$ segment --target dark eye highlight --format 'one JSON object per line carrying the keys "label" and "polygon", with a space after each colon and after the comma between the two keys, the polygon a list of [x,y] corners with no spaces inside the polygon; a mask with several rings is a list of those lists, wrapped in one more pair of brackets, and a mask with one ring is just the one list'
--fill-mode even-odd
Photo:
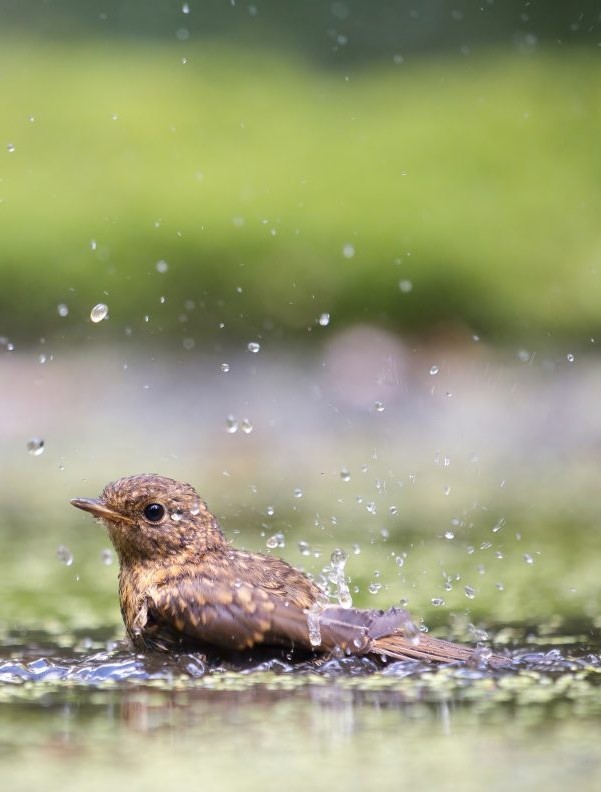
{"label": "dark eye highlight", "polygon": [[165,513],[165,508],[161,504],[157,503],[151,503],[144,507],[143,513],[146,519],[151,522],[156,522],[160,521],[163,517]]}

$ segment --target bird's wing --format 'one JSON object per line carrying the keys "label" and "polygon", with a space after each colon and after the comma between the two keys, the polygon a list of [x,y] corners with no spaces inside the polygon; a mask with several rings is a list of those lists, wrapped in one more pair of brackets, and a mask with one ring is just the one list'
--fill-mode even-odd
{"label": "bird's wing", "polygon": [[212,578],[198,577],[185,577],[151,589],[147,593],[147,617],[149,629],[168,630],[190,640],[230,650],[243,650],[252,648],[258,644],[308,647],[310,644],[306,616],[303,610],[294,604],[286,604],[274,594],[246,583],[231,585]]}
{"label": "bird's wing", "polygon": [[353,654],[364,653],[371,649],[376,639],[394,631],[401,622],[400,609],[392,609],[386,613],[333,606],[306,610],[261,587],[243,582],[228,584],[211,577],[182,577],[147,591],[145,627],[149,632],[167,630],[189,640],[230,650],[250,649],[258,645],[294,647],[328,652],[336,647]]}

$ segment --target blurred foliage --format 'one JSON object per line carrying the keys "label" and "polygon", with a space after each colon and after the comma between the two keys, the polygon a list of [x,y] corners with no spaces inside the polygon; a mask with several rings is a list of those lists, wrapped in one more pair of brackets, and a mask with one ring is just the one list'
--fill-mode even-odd
{"label": "blurred foliage", "polygon": [[[80,339],[92,305],[107,301],[113,322],[105,323],[107,336],[129,332],[144,340],[174,333],[192,336],[306,333],[324,311],[340,324],[369,319],[405,331],[427,331],[439,323],[456,322],[490,337],[563,333],[584,341],[601,327],[597,265],[601,241],[598,220],[601,210],[599,132],[601,68],[584,53],[567,58],[544,56],[453,58],[375,67],[343,75],[318,73],[290,60],[236,50],[188,47],[185,63],[175,45],[19,45],[5,41],[0,56],[0,72],[4,82],[3,143],[0,159],[0,268],[3,278],[0,334],[21,342],[60,335]],[[58,303],[69,305],[69,317],[58,317]],[[167,273],[156,271],[159,260],[168,262]]]}
{"label": "blurred foliage", "polygon": [[177,41],[185,48],[190,41],[201,42],[218,40],[236,46],[267,47],[294,52],[323,66],[335,67],[414,54],[447,51],[464,52],[490,45],[532,48],[538,45],[561,47],[572,45],[598,47],[599,9],[595,0],[548,0],[543,4],[513,0],[473,2],[469,0],[380,0],[376,3],[360,0],[305,0],[298,2],[275,0],[155,0],[151,4],[144,0],[55,0],[41,4],[36,0],[0,0],[3,28],[18,34],[35,34],[63,41],[88,37]]}

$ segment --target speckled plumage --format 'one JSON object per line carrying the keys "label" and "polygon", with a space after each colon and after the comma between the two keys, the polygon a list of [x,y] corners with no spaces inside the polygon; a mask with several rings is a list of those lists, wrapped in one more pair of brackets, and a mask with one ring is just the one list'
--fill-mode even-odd
{"label": "speckled plumage", "polygon": [[[98,499],[73,499],[72,504],[103,520],[120,561],[119,596],[125,627],[135,646],[141,649],[197,648],[218,653],[245,652],[262,646],[325,653],[336,650],[349,654],[376,654],[398,659],[410,657],[431,661],[469,660],[472,649],[420,634],[417,640],[406,635],[407,613],[396,607],[384,612],[324,604],[323,594],[306,575],[279,558],[234,549],[224,537],[214,516],[192,486],[151,473],[123,478],[107,485]],[[165,511],[159,520],[147,518],[146,511],[151,503],[155,512]],[[491,662],[496,666],[507,662],[505,658],[493,656]]]}

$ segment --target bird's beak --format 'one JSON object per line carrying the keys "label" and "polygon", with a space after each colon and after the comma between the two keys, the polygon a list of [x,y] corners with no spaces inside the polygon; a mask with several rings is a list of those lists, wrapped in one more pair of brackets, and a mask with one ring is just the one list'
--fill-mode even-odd
{"label": "bird's beak", "polygon": [[133,523],[131,519],[120,514],[108,508],[100,499],[74,498],[69,502],[74,506],[90,513],[94,516],[114,523],[122,522]]}

